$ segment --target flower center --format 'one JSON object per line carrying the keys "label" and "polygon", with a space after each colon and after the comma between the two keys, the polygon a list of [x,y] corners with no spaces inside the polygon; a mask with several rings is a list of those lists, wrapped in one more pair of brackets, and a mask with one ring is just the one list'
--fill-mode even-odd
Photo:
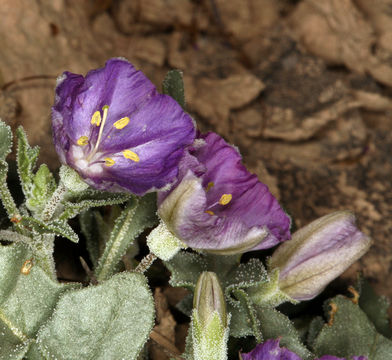
{"label": "flower center", "polygon": [[[112,167],[117,162],[111,157],[105,157],[104,159],[100,160],[93,159],[98,152],[99,146],[102,140],[103,130],[108,117],[109,106],[105,105],[102,109],[102,117],[100,111],[95,111],[91,118],[90,125],[99,127],[99,131],[97,139],[93,149],[88,154],[85,161],[87,163],[96,163],[98,162],[103,164],[108,167]],[[140,158],[138,154],[131,150],[127,149],[122,151],[122,156],[127,159],[131,160],[134,162],[139,162]],[[128,125],[130,121],[130,117],[124,117],[113,123],[113,127],[118,130],[122,130],[124,128]],[[89,144],[89,137],[84,135],[77,140],[77,145],[83,147]]]}

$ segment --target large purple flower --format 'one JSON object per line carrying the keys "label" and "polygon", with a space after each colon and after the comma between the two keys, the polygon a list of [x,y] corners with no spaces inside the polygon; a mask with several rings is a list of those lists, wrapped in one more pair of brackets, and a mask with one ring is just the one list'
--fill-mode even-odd
{"label": "large purple flower", "polygon": [[214,133],[210,133],[200,136],[188,149],[180,163],[179,180],[169,192],[161,192],[158,196],[158,213],[172,233],[192,248],[225,254],[232,254],[246,251],[252,249],[262,249],[269,248],[280,242],[290,238],[290,219],[283,210],[264,184],[257,180],[257,176],[249,173],[241,162],[241,157],[237,150],[225,142],[221,137]]}
{"label": "large purple flower", "polygon": [[75,169],[88,184],[97,189],[113,191],[128,191],[140,195],[153,190],[162,188],[174,181],[178,173],[178,163],[184,151],[184,147],[192,143],[195,136],[194,122],[171,97],[157,93],[156,88],[145,76],[124,59],[111,59],[106,63],[105,67],[91,71],[85,76],[66,72],[58,79],[55,102],[52,111],[52,124],[55,147],[62,163],[66,164]]}
{"label": "large purple flower", "polygon": [[[240,360],[302,360],[299,356],[289,350],[285,348],[281,348],[279,345],[280,339],[270,339],[265,342],[258,344],[251,352],[247,353],[240,353]],[[340,358],[330,355],[325,355],[320,358],[314,360],[347,360],[344,358]],[[354,356],[350,359],[355,360],[369,360],[364,356]]]}

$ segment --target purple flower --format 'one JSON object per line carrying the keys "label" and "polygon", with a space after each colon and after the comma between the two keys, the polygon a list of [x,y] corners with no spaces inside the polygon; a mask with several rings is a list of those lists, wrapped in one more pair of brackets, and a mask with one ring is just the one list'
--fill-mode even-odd
{"label": "purple flower", "polygon": [[371,244],[370,238],[361,232],[355,225],[355,217],[350,211],[338,211],[316,220],[294,233],[292,239],[278,247],[269,260],[269,269],[279,269],[279,289],[295,300],[308,300],[314,298],[324,289],[326,285],[342,273],[368,250]]}
{"label": "purple flower", "polygon": [[[299,356],[289,350],[285,348],[281,348],[279,345],[280,339],[270,339],[263,343],[258,344],[251,352],[247,353],[240,353],[240,360],[302,360]],[[347,360],[344,358],[340,358],[333,356],[329,355],[325,355],[320,358],[314,360]],[[351,360],[369,360],[364,356],[353,356]]]}
{"label": "purple flower", "polygon": [[178,173],[178,163],[183,154],[185,147],[193,142],[195,135],[194,122],[170,96],[158,94],[153,84],[140,72],[124,59],[111,59],[106,63],[105,67],[91,71],[85,76],[66,72],[58,79],[55,102],[52,111],[52,123],[54,143],[61,162],[75,169],[86,182],[96,189],[114,191],[127,191],[140,195],[164,187],[175,180]]}
{"label": "purple flower", "polygon": [[[325,355],[320,358],[314,360],[347,360],[344,358],[340,358],[333,356],[329,355]],[[368,358],[364,356],[354,356],[353,355],[352,360],[368,360]]]}
{"label": "purple flower", "polygon": [[225,254],[233,254],[247,251],[251,249],[263,249],[271,247],[290,238],[290,219],[283,210],[264,184],[258,181],[257,176],[249,173],[241,162],[241,157],[237,150],[225,142],[221,137],[214,133],[210,133],[200,136],[188,149],[180,163],[179,181],[169,191],[159,193],[158,198],[158,213],[169,229],[173,234],[192,248]]}
{"label": "purple flower", "polygon": [[257,345],[251,352],[247,353],[240,353],[241,360],[303,360],[299,356],[285,348],[281,348],[279,345],[280,339],[273,340],[275,339],[270,339],[263,343]]}

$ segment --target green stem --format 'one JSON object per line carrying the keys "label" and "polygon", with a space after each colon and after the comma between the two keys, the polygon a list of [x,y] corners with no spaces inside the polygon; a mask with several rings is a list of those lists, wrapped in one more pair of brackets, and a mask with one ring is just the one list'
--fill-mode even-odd
{"label": "green stem", "polygon": [[61,201],[62,201],[67,192],[67,189],[62,182],[60,182],[57,188],[48,202],[45,207],[42,214],[42,220],[45,221],[49,221],[52,217]]}
{"label": "green stem", "polygon": [[129,237],[129,228],[131,223],[134,219],[135,212],[137,211],[138,200],[135,199],[133,204],[123,211],[123,212],[116,221],[116,223],[109,240],[106,244],[105,249],[99,261],[95,272],[97,281],[99,282],[106,280],[114,273],[122,256],[131,243]]}

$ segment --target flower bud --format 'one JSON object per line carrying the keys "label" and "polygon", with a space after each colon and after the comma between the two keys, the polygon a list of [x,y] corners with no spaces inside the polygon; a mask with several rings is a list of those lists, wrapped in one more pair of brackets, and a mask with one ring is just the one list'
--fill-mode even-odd
{"label": "flower bud", "polygon": [[191,324],[191,329],[193,344],[193,358],[196,360],[222,360],[227,359],[227,343],[229,331],[229,317],[226,313],[226,309],[224,295],[215,272],[203,272],[200,276],[195,289],[194,298],[194,307]]}
{"label": "flower bud", "polygon": [[200,321],[203,326],[207,325],[213,312],[217,312],[225,328],[227,325],[226,306],[223,292],[216,274],[212,272],[203,272],[200,276],[196,285],[194,296],[193,306],[196,310]]}
{"label": "flower bud", "polygon": [[269,266],[271,270],[279,269],[279,289],[295,300],[308,300],[313,298],[323,291],[326,285],[342,273],[368,250],[371,244],[371,239],[360,231],[355,225],[355,217],[350,211],[339,211],[319,218],[296,232],[290,241],[283,243],[274,253],[270,259]]}

